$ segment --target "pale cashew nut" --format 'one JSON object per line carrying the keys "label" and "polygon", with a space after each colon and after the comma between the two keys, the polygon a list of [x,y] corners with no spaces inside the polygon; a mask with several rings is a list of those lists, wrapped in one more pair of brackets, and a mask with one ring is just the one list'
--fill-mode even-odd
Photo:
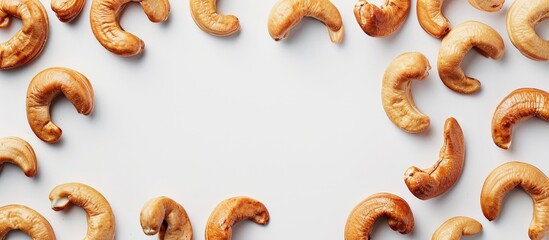
{"label": "pale cashew nut", "polygon": [[468,0],[471,5],[477,9],[489,12],[496,12],[500,10],[503,6],[504,4],[504,0]]}
{"label": "pale cashew nut", "polygon": [[5,239],[10,231],[15,230],[19,230],[25,233],[33,239],[40,240],[55,240],[56,238],[51,225],[41,214],[30,208],[22,205],[7,205],[0,208],[0,239]]}
{"label": "pale cashew nut", "polygon": [[458,122],[453,118],[446,119],[444,130],[444,144],[440,150],[438,161],[430,168],[422,170],[414,166],[407,169],[404,175],[404,180],[408,188],[413,195],[420,199],[425,200],[436,197],[446,192],[453,187],[461,175],[463,168],[465,157],[465,146],[463,132]]}
{"label": "pale cashew nut", "polygon": [[373,231],[374,224],[379,218],[386,217],[388,218],[388,224],[392,230],[397,231],[402,234],[408,234],[413,230],[414,224],[414,217],[409,205],[405,200],[398,196],[388,193],[377,193],[367,198],[356,206],[352,211],[346,223],[345,230],[345,240],[369,240],[371,232]]}
{"label": "pale cashew nut", "polygon": [[207,240],[230,240],[232,237],[232,226],[241,221],[248,219],[258,224],[265,225],[269,222],[269,213],[266,207],[260,202],[254,199],[247,197],[234,197],[225,200],[218,204],[211,214],[206,225],[205,238]]}
{"label": "pale cashew nut", "polygon": [[392,122],[400,128],[407,132],[414,133],[422,132],[428,129],[430,124],[429,117],[421,113],[416,107],[411,94],[411,83],[413,79],[423,80],[429,75],[428,71],[431,67],[427,59],[422,53],[415,52],[401,54],[393,60],[387,68],[383,77],[382,90],[382,101],[385,112]]}
{"label": "pale cashew nut", "polygon": [[30,144],[24,140],[20,138],[16,137],[6,137],[0,139],[0,171],[3,167],[3,163],[7,162],[8,163],[14,164],[21,168],[27,177],[32,177],[36,174],[37,170],[37,159],[34,151]]}
{"label": "pale cashew nut", "polygon": [[500,59],[504,53],[504,42],[500,35],[492,28],[482,23],[474,21],[467,21],[455,27],[442,39],[437,62],[439,75],[443,83],[449,88],[459,93],[470,94],[477,92],[480,88],[480,82],[476,79],[466,76],[463,70],[460,66],[463,59],[470,49],[474,47],[480,54],[487,58]]}
{"label": "pale cashew nut", "polygon": [[444,0],[418,0],[417,3],[417,8],[416,8],[418,20],[422,28],[428,33],[432,36],[436,38],[440,38],[446,35],[450,31],[451,25],[448,19],[443,15],[442,11],[442,7]]}
{"label": "pale cashew nut", "polygon": [[362,29],[367,35],[374,37],[382,37],[390,35],[397,31],[404,23],[409,13],[411,4],[411,0],[385,0],[384,4],[380,7],[370,3],[365,0],[360,0],[355,4],[354,11],[355,18]]}
{"label": "pale cashew nut", "polygon": [[472,218],[462,216],[458,216],[450,219],[444,222],[434,233],[431,240],[459,240],[462,236],[466,236],[478,234],[482,231],[482,226],[479,222]]}
{"label": "pale cashew nut", "polygon": [[481,206],[484,216],[491,221],[496,219],[499,215],[503,200],[509,191],[518,186],[522,188],[525,192],[529,194],[533,201],[533,218],[529,226],[528,235],[531,239],[545,239],[549,234],[549,201],[549,180],[545,174],[536,167],[526,163],[518,162],[510,162],[502,165],[493,170],[485,180],[481,193]]}
{"label": "pale cashew nut", "polygon": [[113,240],[115,233],[115,218],[110,205],[103,195],[91,187],[80,183],[68,183],[66,184],[59,185],[50,192],[49,198],[51,202],[51,208],[56,211],[60,211],[64,209],[71,203],[84,209],[87,214],[87,233],[84,240]]}
{"label": "pale cashew nut", "polygon": [[534,60],[541,61],[549,60],[549,42],[538,35],[535,30],[535,26],[542,21],[549,18],[549,0],[515,0],[509,10],[507,17],[507,31],[511,41],[518,50],[525,56]]}
{"label": "pale cashew nut", "polygon": [[63,22],[70,22],[74,20],[81,12],[82,11],[85,4],[85,0],[52,0],[51,3],[51,7],[60,21]]}
{"label": "pale cashew nut", "polygon": [[193,235],[191,223],[185,209],[179,204],[173,200],[167,197],[157,197],[146,202],[141,211],[140,216],[140,221],[143,231],[147,235],[152,235],[159,234],[158,239],[161,240],[192,240]]}
{"label": "pale cashew nut", "polygon": [[217,12],[217,8],[216,4],[217,0],[190,0],[190,4],[191,14],[193,19],[199,28],[206,32],[215,36],[227,36],[237,32],[240,28],[239,20],[236,16],[232,15],[222,15]]}
{"label": "pale cashew nut", "polygon": [[0,69],[6,69],[15,68],[27,64],[36,58],[42,51],[47,41],[49,28],[48,16],[42,3],[38,0],[2,0],[0,3],[0,28],[6,28],[10,22],[10,15],[17,18],[21,19],[24,27],[19,31],[10,39],[0,45]]}
{"label": "pale cashew nut", "polygon": [[62,93],[72,102],[78,112],[85,115],[89,115],[93,111],[94,105],[94,95],[92,87],[90,83],[86,77],[80,73],[70,69],[64,68],[49,68],[39,73],[34,77],[29,85],[27,92],[26,104],[27,116],[28,121],[31,128],[38,138],[46,142],[54,143],[60,140],[62,130],[52,122],[50,114],[50,107],[52,100]]}
{"label": "pale cashew nut", "polygon": [[335,43],[339,43],[343,40],[344,30],[342,19],[337,7],[328,0],[279,0],[271,10],[268,21],[268,28],[270,36],[276,41],[278,41],[288,37],[291,29],[299,23],[304,16],[312,17],[324,23],[327,27],[331,41]]}

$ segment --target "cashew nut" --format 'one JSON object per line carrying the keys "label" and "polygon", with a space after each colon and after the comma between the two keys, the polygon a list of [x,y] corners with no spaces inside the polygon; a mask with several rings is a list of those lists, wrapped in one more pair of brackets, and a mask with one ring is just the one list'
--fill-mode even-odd
{"label": "cashew nut", "polygon": [[30,208],[22,205],[7,205],[0,208],[0,239],[5,239],[10,231],[15,230],[19,230],[29,235],[32,239],[41,240],[55,240],[56,238],[53,230],[49,222],[41,214]]}
{"label": "cashew nut", "polygon": [[232,15],[222,15],[217,13],[217,8],[216,4],[217,0],[190,0],[190,4],[191,14],[193,19],[199,28],[206,32],[215,36],[227,36],[237,32],[240,28],[239,20],[236,16]]}
{"label": "cashew nut", "polygon": [[394,59],[387,68],[383,77],[382,90],[382,101],[384,109],[387,115],[394,124],[405,131],[412,133],[418,133],[427,130],[430,124],[429,117],[421,113],[416,107],[411,94],[411,85],[412,79],[422,80],[426,78],[431,67],[427,59],[423,54],[416,52],[402,54]]}
{"label": "cashew nut", "polygon": [[458,216],[450,219],[443,223],[434,233],[431,240],[460,240],[463,234],[465,236],[479,234],[482,230],[482,226],[479,222],[472,218],[462,216]]}
{"label": "cashew nut", "polygon": [[247,197],[234,197],[222,201],[212,212],[208,220],[205,233],[205,240],[230,240],[232,236],[232,226],[237,223],[244,220],[249,219],[258,224],[265,225],[269,222],[269,213],[266,207],[260,202],[254,199]]}
{"label": "cashew nut", "polygon": [[347,221],[345,228],[345,240],[369,240],[376,220],[382,217],[387,217],[390,228],[403,234],[409,233],[413,230],[414,224],[414,219],[413,214],[407,202],[398,196],[388,193],[377,193],[367,198],[353,209]]}
{"label": "cashew nut", "polygon": [[0,139],[0,171],[3,167],[3,163],[8,162],[16,165],[21,168],[26,176],[32,177],[36,174],[37,170],[37,159],[34,151],[30,144],[24,140],[20,138],[16,137],[6,137]]}
{"label": "cashew nut", "polygon": [[424,200],[436,197],[448,191],[457,181],[461,175],[463,168],[465,157],[465,148],[463,132],[458,122],[453,118],[448,118],[445,123],[444,132],[444,144],[440,151],[438,161],[430,168],[422,170],[414,166],[407,169],[404,175],[404,180],[409,190],[418,198]]}
{"label": "cashew nut", "polygon": [[549,18],[549,0],[515,0],[509,10],[507,17],[507,31],[511,41],[518,50],[524,55],[534,60],[541,61],[549,60],[549,42],[538,35],[535,30],[535,26],[542,21]]}
{"label": "cashew nut", "polygon": [[417,15],[420,25],[425,31],[431,35],[436,38],[440,38],[446,35],[450,30],[451,25],[448,19],[443,15],[442,11],[442,7],[444,0],[417,0]]}
{"label": "cashew nut", "polygon": [[2,0],[0,3],[0,28],[6,28],[10,22],[10,15],[17,18],[21,19],[24,27],[19,31],[10,39],[0,45],[0,69],[7,69],[19,67],[35,59],[42,51],[48,37],[49,26],[48,17],[44,7],[39,0]]}
{"label": "cashew nut", "polygon": [[[115,54],[120,56],[127,57],[133,56],[141,53],[144,48],[144,42],[136,36],[122,29],[118,22],[121,14],[126,4],[132,2],[132,0],[93,0],[90,15],[90,20],[92,31],[97,39],[106,49]],[[170,6],[168,0],[142,0],[138,1],[151,22],[160,22],[164,21],[168,18],[170,11]]]}
{"label": "cashew nut", "polygon": [[533,218],[529,227],[528,236],[532,239],[545,239],[549,234],[549,201],[549,180],[546,175],[537,168],[529,164],[520,162],[510,162],[502,165],[493,170],[485,180],[481,193],[481,206],[484,216],[491,221],[497,218],[499,214],[503,200],[508,192],[517,186],[519,186],[530,195],[533,201]]}
{"label": "cashew nut", "polygon": [[442,40],[438,56],[438,69],[439,75],[442,81],[446,86],[454,91],[465,94],[471,94],[477,92],[480,88],[480,82],[476,79],[466,76],[463,70],[460,66],[463,59],[470,49],[474,47],[479,53],[485,57],[496,59],[500,59],[504,53],[504,45],[503,40],[497,32],[489,26],[479,22],[473,21],[467,21],[453,28]]}
{"label": "cashew nut", "polygon": [[49,68],[37,74],[32,80],[28,88],[26,102],[27,118],[30,126],[37,137],[46,142],[53,143],[58,142],[62,134],[62,130],[52,122],[50,114],[50,106],[53,99],[62,93],[72,102],[78,112],[85,115],[89,115],[92,111],[94,106],[93,100],[94,96],[93,90],[91,85],[87,78],[80,73],[70,69],[64,68]]}
{"label": "cashew nut", "polygon": [[384,4],[380,7],[370,3],[365,0],[360,0],[355,4],[354,11],[355,18],[362,29],[367,35],[374,37],[382,37],[390,35],[398,30],[404,23],[409,13],[411,2],[410,0],[385,0]]}
{"label": "cashew nut", "polygon": [[179,204],[173,200],[167,197],[157,197],[146,202],[141,211],[140,216],[140,221],[143,231],[147,235],[152,235],[159,234],[158,240],[192,240],[193,235],[192,228],[189,218],[184,208]]}
{"label": "cashew nut", "polygon": [[324,23],[327,27],[331,41],[335,43],[339,43],[342,41],[344,33],[344,28],[341,16],[337,8],[328,0],[279,0],[271,10],[268,21],[268,28],[270,36],[276,41],[278,41],[288,37],[291,29],[295,26],[306,16],[312,17]]}
{"label": "cashew nut", "polygon": [[468,0],[471,5],[480,10],[486,11],[489,12],[496,12],[500,10],[503,6],[504,2],[504,0]]}
{"label": "cashew nut", "polygon": [[91,187],[80,183],[68,183],[66,184],[59,185],[50,192],[49,198],[51,202],[51,208],[56,211],[59,211],[64,209],[71,203],[84,209],[87,213],[87,221],[88,227],[86,236],[83,240],[113,240],[115,233],[115,219],[110,205],[103,195]]}
{"label": "cashew nut", "polygon": [[70,22],[74,20],[81,12],[82,11],[85,4],[85,0],[52,0],[51,3],[51,7],[60,21],[63,22]]}

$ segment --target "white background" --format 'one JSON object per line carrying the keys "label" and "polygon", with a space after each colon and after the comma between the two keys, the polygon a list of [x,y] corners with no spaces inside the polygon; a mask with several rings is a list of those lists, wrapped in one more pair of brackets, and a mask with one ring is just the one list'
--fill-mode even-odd
{"label": "white background", "polygon": [[[0,205],[19,203],[27,205],[42,213],[52,224],[58,239],[81,239],[86,233],[86,213],[78,207],[58,213],[50,209],[48,194],[58,184],[75,181],[93,186],[107,198],[116,212],[116,239],[157,239],[144,235],[139,224],[139,210],[147,200],[162,195],[169,196],[183,205],[191,218],[195,239],[204,239],[204,228],[210,213],[219,202],[232,196],[247,195],[262,201],[271,212],[271,222],[265,227],[248,222],[237,224],[233,239],[342,239],[347,216],[356,204],[376,192],[392,192],[406,199],[412,208],[416,223],[412,235],[402,235],[391,231],[385,222],[376,224],[372,239],[429,239],[436,228],[447,219],[459,215],[471,216],[484,225],[482,234],[467,239],[527,239],[527,229],[532,216],[532,202],[523,191],[514,191],[507,197],[500,217],[494,222],[486,221],[480,209],[480,191],[485,178],[495,167],[512,160],[528,162],[549,173],[547,154],[549,139],[549,124],[538,119],[528,120],[515,127],[512,148],[507,151],[498,148],[492,141],[490,128],[493,111],[502,98],[518,87],[535,87],[549,90],[549,69],[546,62],[535,62],[524,57],[509,41],[505,27],[505,15],[512,1],[507,1],[502,11],[495,13],[480,12],[465,1],[447,1],[443,11],[454,25],[467,20],[478,20],[496,28],[506,43],[505,56],[499,61],[484,58],[475,52],[467,55],[463,64],[466,73],[482,82],[481,92],[470,96],[457,94],[446,88],[439,79],[436,68],[436,59],[440,42],[422,30],[417,20],[414,1],[409,17],[399,32],[388,38],[372,38],[362,32],[353,15],[354,1],[333,0],[342,15],[345,26],[344,40],[341,45],[331,44],[325,25],[307,18],[291,32],[290,38],[280,42],[272,41],[267,30],[267,17],[275,1],[224,0],[219,2],[219,12],[236,14],[241,22],[241,32],[225,39],[203,33],[193,22],[187,1],[171,1],[171,13],[168,22],[157,24],[149,22],[138,4],[130,4],[120,22],[124,28],[142,38],[146,44],[145,52],[141,57],[123,58],[111,54],[97,42],[89,26],[90,0],[76,23],[64,24],[57,20],[47,1],[43,1],[50,19],[50,36],[43,52],[34,62],[18,69],[0,72],[0,136],[21,136],[34,146],[39,162],[39,174],[34,178],[28,178],[15,166],[6,166],[0,177]],[[79,115],[69,101],[63,98],[56,102],[52,110],[53,120],[63,129],[62,142],[48,145],[37,138],[28,125],[25,112],[25,98],[28,82],[41,70],[55,66],[70,67],[89,77],[95,91],[95,110],[91,116]],[[427,80],[413,82],[413,96],[419,109],[432,118],[429,132],[416,135],[406,133],[396,127],[386,116],[381,103],[381,80],[386,67],[397,55],[409,51],[419,51],[425,54],[433,67]],[[434,164],[443,141],[442,135],[444,120],[451,115],[458,120],[464,132],[467,152],[463,174],[452,190],[440,197],[426,201],[415,198],[403,182],[403,172],[413,164],[424,169]],[[22,25],[14,20],[10,28],[0,31],[0,42],[9,39]],[[538,29],[542,36],[549,39],[549,22],[544,22]],[[30,239],[22,234],[11,234],[9,239]]]}

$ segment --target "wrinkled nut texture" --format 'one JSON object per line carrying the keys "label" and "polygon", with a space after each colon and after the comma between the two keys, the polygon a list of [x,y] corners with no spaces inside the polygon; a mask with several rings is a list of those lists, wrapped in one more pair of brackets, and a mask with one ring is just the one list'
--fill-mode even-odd
{"label": "wrinkled nut texture", "polygon": [[80,183],[68,183],[66,184],[59,185],[50,192],[49,197],[52,209],[56,211],[60,211],[72,204],[83,208],[87,214],[87,233],[84,240],[113,240],[115,233],[115,218],[110,205],[103,195],[91,187]]}
{"label": "wrinkled nut texture", "polygon": [[380,7],[370,3],[365,0],[360,0],[355,4],[354,11],[355,18],[362,29],[367,35],[374,37],[382,37],[390,35],[398,30],[404,23],[409,13],[411,4],[411,0],[385,0],[384,4]]}
{"label": "wrinkled nut texture", "polygon": [[27,234],[31,238],[37,240],[55,240],[56,238],[53,230],[49,222],[40,214],[31,208],[21,205],[7,205],[0,208],[0,239],[5,239],[10,231],[15,230],[19,230]]}
{"label": "wrinkled nut texture", "polygon": [[191,14],[193,19],[199,28],[206,32],[215,36],[227,36],[237,32],[240,28],[239,20],[236,16],[232,15],[224,15],[217,13],[217,9],[216,4],[217,0],[190,0],[190,4]]}
{"label": "wrinkled nut texture", "polygon": [[468,0],[471,5],[477,9],[489,12],[494,12],[498,11],[503,7],[504,1],[505,0]]}
{"label": "wrinkled nut texture", "polygon": [[474,21],[467,21],[455,27],[443,38],[439,51],[437,64],[439,76],[444,84],[449,88],[459,93],[466,94],[471,94],[477,92],[480,88],[481,83],[476,79],[466,76],[460,65],[463,59],[471,48],[475,48],[482,56],[494,59],[501,59],[504,53],[504,42],[500,35],[492,28],[482,23]]}
{"label": "wrinkled nut texture", "polygon": [[[127,57],[134,56],[141,53],[144,48],[144,42],[136,36],[122,29],[118,21],[127,3],[133,2],[131,0],[93,0],[90,15],[90,20],[92,31],[97,39],[106,49],[115,54],[120,56]],[[170,11],[170,6],[168,0],[142,0],[136,2],[139,2],[149,20],[156,23],[164,21],[168,18]]]}
{"label": "wrinkled nut texture", "polygon": [[431,67],[427,59],[423,54],[415,52],[402,54],[392,61],[386,70],[383,78],[382,89],[382,101],[385,112],[392,122],[400,128],[407,132],[414,133],[422,132],[428,129],[430,124],[429,117],[421,113],[417,108],[414,102],[411,93],[411,83],[413,79],[424,80],[428,75],[428,71]]}
{"label": "wrinkled nut texture", "polygon": [[507,193],[517,186],[521,187],[525,192],[529,194],[533,201],[533,218],[529,226],[528,235],[532,240],[545,239],[549,234],[549,180],[546,175],[537,168],[529,164],[520,162],[510,162],[502,165],[493,170],[485,180],[481,193],[481,206],[484,216],[491,221],[496,219],[500,212],[503,201]]}
{"label": "wrinkled nut texture", "polygon": [[22,29],[15,34],[12,38],[0,44],[0,69],[9,69],[18,67],[30,62],[36,58],[42,51],[48,37],[49,26],[48,17],[44,7],[39,0],[2,0],[0,3],[0,28],[6,28],[9,24],[11,16],[21,19],[23,24]]}
{"label": "wrinkled nut texture", "polygon": [[173,200],[167,197],[157,197],[146,202],[141,211],[140,216],[140,221],[143,232],[147,235],[152,235],[159,234],[158,240],[192,240],[193,235],[192,228],[189,218],[184,208],[179,204]]}
{"label": "wrinkled nut texture", "polygon": [[436,38],[440,38],[446,35],[450,31],[451,25],[448,19],[443,15],[442,11],[442,7],[444,0],[418,0],[417,3],[417,8],[416,8],[418,20],[422,28],[428,33],[432,36]]}
{"label": "wrinkled nut texture", "polygon": [[85,115],[89,115],[93,111],[94,105],[94,95],[92,87],[90,83],[86,77],[80,73],[70,69],[64,68],[49,68],[39,73],[34,77],[29,85],[27,92],[26,104],[27,118],[30,126],[34,133],[42,140],[49,143],[54,143],[60,140],[62,130],[52,122],[50,114],[50,106],[53,100],[62,93],[70,100],[78,112]]}
{"label": "wrinkled nut texture", "polygon": [[478,234],[482,231],[482,226],[479,222],[472,218],[462,216],[458,216],[450,219],[443,223],[434,233],[431,240],[459,240],[462,236],[466,236]]}
{"label": "wrinkled nut texture", "polygon": [[234,197],[223,201],[214,209],[209,218],[206,226],[205,239],[208,240],[230,240],[232,237],[232,226],[241,221],[249,219],[258,224],[265,225],[269,222],[269,213],[266,207],[260,202],[254,199],[247,197]]}
{"label": "wrinkled nut texture", "polygon": [[510,147],[512,140],[512,131],[515,124],[532,117],[537,117],[546,121],[549,121],[549,93],[539,89],[531,88],[523,88],[512,91],[509,95],[505,97],[497,107],[492,118],[492,137],[495,144],[502,149],[507,149]]}
{"label": "wrinkled nut texture", "polygon": [[81,12],[82,11],[85,4],[85,0],[52,0],[51,3],[51,7],[60,21],[63,22],[70,22],[74,20]]}
{"label": "wrinkled nut texture", "polygon": [[410,233],[413,229],[414,225],[414,219],[412,211],[406,201],[398,196],[388,193],[377,193],[367,198],[353,209],[346,223],[345,230],[345,240],[369,240],[371,232],[373,231],[374,224],[380,217],[387,217],[388,221],[388,224],[392,230],[397,231],[402,234]]}
{"label": "wrinkled nut texture", "polygon": [[509,10],[507,17],[507,31],[511,41],[518,50],[525,56],[534,60],[541,61],[549,60],[549,42],[538,35],[535,30],[536,25],[549,17],[549,0],[515,0]]}
{"label": "wrinkled nut texture", "polygon": [[36,174],[37,170],[37,159],[34,151],[30,144],[24,140],[20,138],[16,137],[6,137],[0,139],[0,171],[3,167],[3,163],[10,163],[16,165],[21,168],[24,173],[27,177],[32,177]]}
{"label": "wrinkled nut texture", "polygon": [[270,36],[276,41],[278,41],[288,37],[290,30],[299,23],[303,17],[312,17],[324,23],[327,27],[331,41],[335,43],[339,43],[343,40],[344,30],[342,19],[339,10],[328,0],[279,0],[271,10],[268,21],[268,28]]}

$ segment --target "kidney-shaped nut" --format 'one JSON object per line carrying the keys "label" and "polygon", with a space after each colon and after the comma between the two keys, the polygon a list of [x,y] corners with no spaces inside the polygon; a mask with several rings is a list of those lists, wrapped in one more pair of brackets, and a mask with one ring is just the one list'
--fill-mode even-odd
{"label": "kidney-shaped nut", "polygon": [[50,193],[49,198],[51,202],[51,208],[56,211],[60,211],[72,204],[83,208],[87,214],[87,233],[84,240],[113,240],[115,233],[115,218],[110,205],[103,195],[91,187],[81,183],[67,183],[56,186]]}
{"label": "kidney-shaped nut", "polygon": [[480,233],[482,230],[482,225],[476,220],[469,217],[459,216],[450,219],[443,223],[434,233],[431,240],[459,240],[463,236],[474,235]]}
{"label": "kidney-shaped nut", "polygon": [[22,205],[7,205],[0,208],[0,239],[5,239],[10,231],[19,230],[27,234],[31,238],[37,240],[55,240],[56,238],[53,230],[49,222],[41,214],[30,208]]}
{"label": "kidney-shaped nut", "polygon": [[81,12],[82,11],[85,4],[85,0],[52,0],[51,3],[51,7],[60,21],[63,22],[70,22],[74,20]]}
{"label": "kidney-shaped nut", "polygon": [[190,0],[190,8],[192,17],[195,22],[199,28],[208,33],[215,36],[227,36],[237,32],[240,28],[239,20],[236,16],[232,15],[224,15],[217,13],[217,8],[216,4],[217,0]]}
{"label": "kidney-shaped nut", "polygon": [[30,144],[24,140],[20,138],[16,137],[7,137],[3,138],[0,138],[0,171],[3,167],[3,163],[9,163],[14,164],[21,168],[25,175],[29,177],[33,177],[37,171],[37,159],[34,151]]}
{"label": "kidney-shaped nut", "polygon": [[276,41],[278,41],[288,37],[290,30],[299,23],[304,16],[312,17],[322,22],[327,26],[330,38],[333,43],[341,43],[344,33],[344,29],[341,16],[337,8],[328,0],[279,0],[271,10],[268,21],[268,28],[270,36]]}
{"label": "kidney-shaped nut", "polygon": [[416,8],[418,20],[422,28],[428,33],[434,37],[440,38],[446,35],[450,29],[451,25],[448,19],[443,15],[442,10],[442,5],[445,0],[418,0],[417,3],[417,8]]}
{"label": "kidney-shaped nut", "polygon": [[507,31],[511,41],[518,50],[525,56],[534,60],[541,61],[549,60],[549,41],[542,38],[537,34],[535,28],[537,24],[546,19],[549,18],[549,0],[515,0],[509,10],[507,17]]}
{"label": "kidney-shaped nut", "polygon": [[410,233],[413,229],[414,225],[414,219],[413,214],[407,202],[400,197],[389,193],[377,193],[367,198],[356,206],[352,211],[348,218],[345,228],[345,240],[369,240],[371,232],[373,231],[374,224],[379,218],[386,217],[388,218],[388,224],[392,230],[397,231],[402,234]]}
{"label": "kidney-shaped nut", "polygon": [[247,197],[233,197],[223,201],[214,209],[209,218],[206,226],[205,237],[206,240],[230,240],[232,236],[232,226],[237,223],[244,220],[249,219],[258,224],[264,225],[268,223],[269,219],[269,213],[266,207],[260,202],[254,199]]}
{"label": "kidney-shaped nut", "polygon": [[147,235],[152,235],[159,234],[158,239],[161,240],[192,240],[193,236],[192,226],[188,216],[184,208],[179,204],[173,200],[167,197],[161,196],[147,201],[143,207],[140,214],[140,221],[143,232]]}
{"label": "kidney-shaped nut", "polygon": [[411,4],[411,0],[385,0],[384,4],[380,7],[370,3],[365,0],[360,0],[355,4],[354,11],[355,18],[362,29],[367,35],[374,37],[382,37],[390,35],[398,30],[404,23],[409,13]]}
{"label": "kidney-shaped nut", "polygon": [[489,12],[494,12],[498,11],[503,7],[504,1],[505,0],[468,0],[471,5],[480,10],[486,11]]}
{"label": "kidney-shaped nut", "polygon": [[35,59],[42,51],[48,37],[49,26],[48,17],[44,7],[39,0],[2,0],[0,3],[0,28],[6,28],[10,22],[10,15],[22,20],[23,28],[15,34],[12,38],[5,42],[0,44],[0,69],[8,69],[21,66]]}
{"label": "kidney-shaped nut", "polygon": [[532,239],[541,240],[549,235],[549,202],[549,180],[546,175],[537,168],[529,164],[520,162],[510,162],[502,165],[493,170],[485,180],[481,193],[481,208],[485,217],[491,221],[496,219],[500,212],[503,201],[507,193],[517,186],[521,187],[525,192],[529,194],[533,201],[533,218],[529,227],[528,236]]}

